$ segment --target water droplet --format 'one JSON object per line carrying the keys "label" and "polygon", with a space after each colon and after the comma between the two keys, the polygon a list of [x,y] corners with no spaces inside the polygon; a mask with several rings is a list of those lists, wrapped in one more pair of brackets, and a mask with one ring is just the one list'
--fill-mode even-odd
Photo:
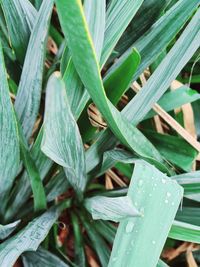
{"label": "water droplet", "polygon": [[168,202],[167,198],[165,201],[166,205]]}
{"label": "water droplet", "polygon": [[162,178],[162,183],[165,184],[166,183],[166,179]]}
{"label": "water droplet", "polygon": [[144,208],[142,206],[139,211],[140,211],[141,215],[144,216]]}
{"label": "water droplet", "polygon": [[112,261],[115,262],[117,261],[117,257],[113,257]]}
{"label": "water droplet", "polygon": [[170,197],[171,195],[171,193],[169,192],[167,192],[167,197]]}
{"label": "water droplet", "polygon": [[173,207],[175,205],[173,201],[172,204]]}
{"label": "water droplet", "polygon": [[155,182],[154,186],[157,187],[157,184]]}
{"label": "water droplet", "polygon": [[152,243],[154,246],[156,244],[155,240],[153,240]]}
{"label": "water droplet", "polygon": [[132,232],[134,227],[134,223],[130,221],[129,221],[126,226],[126,233],[131,233]]}
{"label": "water droplet", "polygon": [[152,194],[150,192],[149,197],[152,197]]}
{"label": "water droplet", "polygon": [[139,180],[138,185],[138,187],[142,187],[143,184],[143,180]]}

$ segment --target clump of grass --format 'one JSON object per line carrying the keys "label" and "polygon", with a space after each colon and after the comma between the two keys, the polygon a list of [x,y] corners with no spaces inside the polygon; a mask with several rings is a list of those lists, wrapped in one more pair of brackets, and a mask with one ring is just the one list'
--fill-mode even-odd
{"label": "clump of grass", "polygon": [[175,266],[198,266],[199,262],[198,250],[200,227],[200,222],[198,218],[200,186],[198,156],[200,151],[198,114],[200,94],[193,89],[197,89],[200,82],[198,58],[200,38],[200,13],[198,0],[189,1],[185,0],[167,1],[123,0],[98,1],[88,0],[34,0],[1,0],[0,5],[0,176],[0,267],[19,266],[85,266],[136,267]]}

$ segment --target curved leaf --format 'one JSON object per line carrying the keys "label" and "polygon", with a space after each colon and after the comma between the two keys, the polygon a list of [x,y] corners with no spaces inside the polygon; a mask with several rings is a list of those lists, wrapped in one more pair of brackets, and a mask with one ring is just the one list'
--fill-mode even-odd
{"label": "curved leaf", "polygon": [[[42,84],[43,72],[43,68],[45,57],[47,35],[49,26],[50,18],[53,6],[53,0],[48,0],[43,2],[37,17],[37,20],[32,31],[30,39],[22,72],[19,86],[16,98],[15,104],[15,108],[22,126],[25,137],[28,139],[31,135],[35,121],[37,117],[40,103]],[[32,55],[34,50],[34,56]]]}
{"label": "curved leaf", "polygon": [[44,127],[44,133],[41,148],[44,153],[55,162],[64,167],[64,170],[68,179],[70,183],[78,192],[82,192],[84,190],[86,183],[85,158],[83,146],[79,131],[76,123],[71,112],[69,104],[67,99],[65,87],[63,82],[61,79],[60,73],[56,72],[50,78],[47,85],[46,96],[45,110]]}
{"label": "curved leaf", "polygon": [[116,222],[118,222],[126,218],[131,217],[139,216],[141,215],[139,211],[134,207],[132,202],[130,198],[126,196],[127,197],[107,198],[109,197],[99,196],[94,196],[96,197],[89,198],[85,200],[85,204],[84,204],[87,209],[91,214],[94,220],[100,219],[105,220],[110,220]]}

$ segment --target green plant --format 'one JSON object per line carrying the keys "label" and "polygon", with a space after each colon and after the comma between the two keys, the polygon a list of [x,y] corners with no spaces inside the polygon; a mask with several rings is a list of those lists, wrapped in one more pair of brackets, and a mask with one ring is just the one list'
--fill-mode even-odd
{"label": "green plant", "polygon": [[[171,90],[176,79],[184,83],[185,76],[195,66],[200,40],[200,17],[199,0],[188,1],[184,0],[169,1],[125,0],[96,1],[90,0],[47,0],[43,1],[15,0],[0,0],[0,121],[1,125],[0,138],[0,267],[13,266],[20,256],[19,264],[26,266],[97,266],[142,267],[167,266],[160,258],[164,247],[175,247],[178,241],[199,243],[200,222],[196,215],[199,210],[199,199],[200,188],[199,171],[191,172],[200,147],[195,138],[184,129],[184,112],[173,112],[184,104],[193,105],[194,116],[197,122],[200,95],[195,91],[183,85],[177,90]],[[155,121],[156,112],[170,127],[161,134],[158,129],[162,120]],[[199,81],[199,76],[195,71],[194,81]],[[128,99],[123,104],[123,95]],[[182,208],[178,209],[183,198]]]}

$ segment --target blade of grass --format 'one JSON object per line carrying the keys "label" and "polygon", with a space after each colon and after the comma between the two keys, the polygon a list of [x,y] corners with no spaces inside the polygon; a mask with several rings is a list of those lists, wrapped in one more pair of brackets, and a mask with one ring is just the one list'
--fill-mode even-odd
{"label": "blade of grass", "polygon": [[47,85],[46,96],[45,110],[44,127],[44,133],[41,148],[44,153],[50,158],[58,164],[64,167],[65,174],[70,183],[79,194],[81,195],[85,188],[86,182],[85,161],[85,157],[84,150],[80,134],[76,123],[71,112],[69,104],[67,98],[65,87],[59,72],[55,72],[50,78]]}
{"label": "blade of grass", "polygon": [[[9,204],[5,212],[5,219],[8,221],[14,219],[22,208],[22,207],[28,200],[31,194],[31,187],[29,177],[27,172],[24,172],[15,186],[10,196],[9,200]],[[52,161],[44,155],[40,148],[41,146],[42,139],[43,133],[43,132],[42,128],[38,135],[34,144],[30,151],[31,155],[32,160],[33,159],[34,163],[36,166],[39,173],[40,178],[43,180],[46,175],[49,171],[52,165]]]}
{"label": "blade of grass", "polygon": [[0,240],[2,240],[6,238],[16,229],[20,222],[20,220],[19,220],[17,221],[16,221],[12,223],[5,225],[0,225]]}
{"label": "blade of grass", "polygon": [[[143,213],[142,217],[126,219],[119,225],[115,239],[110,260],[108,266],[117,267],[117,266],[146,267],[148,261],[148,267],[154,267],[157,263],[172,224],[183,194],[183,190],[180,186],[165,175],[149,164],[141,161],[136,163],[130,185],[128,195],[139,210]],[[152,218],[158,218],[153,221]]]}
{"label": "blade of grass", "polygon": [[[37,116],[40,103],[42,84],[43,72],[43,68],[45,57],[46,46],[47,36],[53,4],[54,0],[48,0],[43,2],[37,17],[37,20],[34,25],[31,35],[22,72],[19,86],[16,98],[15,104],[15,108],[21,123],[26,138],[28,139],[31,135],[35,121]],[[35,51],[35,54],[33,58],[33,51]]]}
{"label": "blade of grass", "polygon": [[[122,112],[125,117],[135,125],[137,125],[139,121],[143,119],[154,103],[159,100],[163,93],[166,91],[170,84],[175,78],[183,67],[194,53],[198,47],[200,35],[199,24],[199,16],[200,10],[199,10],[188,25],[177,42],[172,49],[161,63],[157,69],[153,74],[146,84],[139,93],[129,103]],[[87,168],[87,172],[91,171],[100,162],[102,153],[103,151],[111,149],[116,145],[116,140],[110,132],[107,130],[102,133],[98,139],[87,151],[86,156]],[[176,5],[177,10],[179,10]],[[195,29],[195,32],[192,30]]]}
{"label": "blade of grass", "polygon": [[36,218],[18,233],[0,245],[0,257],[1,267],[5,267],[12,266],[23,252],[31,250],[36,251],[41,242],[44,240],[48,233],[60,214],[63,208],[62,204],[51,208],[46,212],[40,216]]}
{"label": "blade of grass", "polygon": [[1,3],[5,17],[8,30],[11,41],[11,44],[16,54],[17,58],[20,62],[21,63],[23,63],[25,56],[31,32],[32,29],[36,19],[37,13],[35,9],[30,2],[31,1],[25,0],[2,0]]}
{"label": "blade of grass", "polygon": [[144,0],[122,0],[120,1],[116,1],[112,3],[109,7],[106,14],[107,17],[106,22],[104,45],[101,60],[101,64],[99,65],[104,65],[115,46],[123,33],[134,16],[142,4]]}
{"label": "blade of grass", "polygon": [[110,220],[116,222],[122,221],[124,219],[130,217],[140,216],[141,215],[139,211],[134,207],[132,202],[130,198],[126,196],[127,197],[110,198],[102,196],[96,196],[94,197],[85,199],[85,203],[84,204],[86,208],[91,214],[94,220],[100,219],[105,220]]}
{"label": "blade of grass", "polygon": [[[84,9],[86,18],[94,45],[98,60],[100,59],[104,38],[105,19],[106,5],[105,0],[95,2],[90,0],[84,1]],[[86,104],[90,97],[87,91],[84,87],[79,77],[75,68],[72,60],[70,59],[68,63],[65,71],[63,77],[66,87],[67,91],[67,95],[69,100],[72,112],[74,114],[75,118],[79,117]],[[62,57],[66,56],[64,53]]]}
{"label": "blade of grass", "polygon": [[179,240],[190,242],[192,242],[200,244],[200,227],[195,225],[190,224],[178,221],[174,221],[174,222],[170,231],[169,236],[169,237],[174,239]]}
{"label": "blade of grass", "polygon": [[[162,164],[163,160],[149,141],[142,135],[138,129],[129,124],[127,120],[121,116],[121,115],[107,98],[105,94],[95,53],[83,12],[81,1],[72,1],[70,2],[56,1],[61,24],[64,32],[67,37],[69,47],[72,55],[73,61],[83,83],[89,92],[94,102],[97,106],[106,120],[112,130],[122,143],[134,150],[143,157],[147,158],[152,162],[158,160],[157,165],[159,165],[166,169]],[[71,29],[76,26],[79,33],[78,35]],[[69,12],[63,12],[63,8],[71,11]],[[87,69],[87,75],[85,75],[85,69]]]}
{"label": "blade of grass", "polygon": [[26,252],[22,254],[22,260],[24,267],[53,267],[57,266],[62,267],[69,267],[69,265],[68,265],[62,261],[58,257],[41,247],[39,247],[39,249],[35,252]]}
{"label": "blade of grass", "polygon": [[0,213],[2,213],[8,200],[7,194],[11,188],[16,175],[18,171],[20,159],[19,138],[18,133],[17,124],[12,103],[9,94],[9,88],[7,78],[7,74],[5,68],[4,58],[1,43],[0,44],[0,97],[0,123],[1,127],[0,136],[0,203],[1,201]]}

